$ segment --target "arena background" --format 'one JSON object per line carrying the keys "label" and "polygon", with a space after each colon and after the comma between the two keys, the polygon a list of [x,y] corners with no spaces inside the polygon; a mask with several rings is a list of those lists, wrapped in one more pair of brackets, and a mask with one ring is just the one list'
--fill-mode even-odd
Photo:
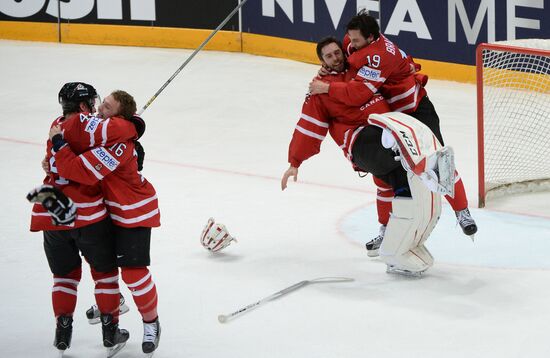
{"label": "arena background", "polygon": [[[550,0],[340,0],[249,0],[243,7],[212,40],[206,49],[239,52],[292,59],[312,63],[317,62],[314,52],[314,42],[327,35],[343,36],[347,20],[361,8],[365,8],[378,17],[383,32],[406,52],[413,55],[423,66],[423,70],[433,78],[469,82],[475,82],[475,48],[478,43],[528,38],[550,38]],[[238,4],[239,0],[170,1],[166,0],[62,0],[3,0],[0,4],[0,39],[41,41],[86,44],[141,46],[177,48],[196,48]]]}

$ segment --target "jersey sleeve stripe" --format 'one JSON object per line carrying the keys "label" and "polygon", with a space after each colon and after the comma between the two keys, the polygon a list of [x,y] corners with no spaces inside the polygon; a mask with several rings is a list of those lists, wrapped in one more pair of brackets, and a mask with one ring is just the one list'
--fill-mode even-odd
{"label": "jersey sleeve stripe", "polygon": [[319,121],[319,120],[307,115],[303,113],[302,113],[300,117],[301,118],[309,122],[321,127],[325,128],[329,128],[329,124],[325,122]]}
{"label": "jersey sleeve stripe", "polygon": [[366,81],[364,82],[363,82],[368,89],[374,93],[377,93],[378,89],[370,83]]}
{"label": "jersey sleeve stripe", "polygon": [[310,131],[303,128],[299,126],[296,126],[296,130],[305,135],[322,141],[324,140],[325,136],[322,136]]}
{"label": "jersey sleeve stripe", "polygon": [[110,118],[109,118],[105,120],[102,127],[102,146],[105,146],[107,142],[108,135],[107,131],[109,122],[110,122]]}
{"label": "jersey sleeve stripe", "polygon": [[416,89],[416,85],[415,85],[405,92],[399,95],[393,97],[389,99],[387,99],[387,102],[390,103],[390,104],[400,100],[409,96],[413,93],[414,93]]}
{"label": "jersey sleeve stripe", "polygon": [[103,179],[103,175],[100,174],[92,165],[83,155],[78,156],[80,157],[84,165],[95,175],[97,179],[101,180]]}

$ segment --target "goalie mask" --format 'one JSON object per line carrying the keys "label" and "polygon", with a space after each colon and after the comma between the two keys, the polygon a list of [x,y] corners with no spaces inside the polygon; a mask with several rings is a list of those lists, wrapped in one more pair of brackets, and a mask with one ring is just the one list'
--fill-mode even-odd
{"label": "goalie mask", "polygon": [[223,224],[215,223],[214,218],[209,218],[208,222],[202,232],[200,240],[203,247],[210,251],[215,252],[219,251],[228,246],[233,241],[237,242],[237,240],[229,234],[227,230]]}

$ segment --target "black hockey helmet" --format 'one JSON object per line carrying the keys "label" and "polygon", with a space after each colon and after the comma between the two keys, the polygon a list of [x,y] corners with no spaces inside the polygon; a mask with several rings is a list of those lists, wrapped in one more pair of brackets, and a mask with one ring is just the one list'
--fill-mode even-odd
{"label": "black hockey helmet", "polygon": [[97,92],[93,86],[82,82],[71,82],[64,84],[59,93],[58,98],[59,102],[62,106],[64,114],[74,112],[79,112],[80,110],[79,106],[81,102],[85,102],[88,106],[90,111],[91,111],[98,96]]}

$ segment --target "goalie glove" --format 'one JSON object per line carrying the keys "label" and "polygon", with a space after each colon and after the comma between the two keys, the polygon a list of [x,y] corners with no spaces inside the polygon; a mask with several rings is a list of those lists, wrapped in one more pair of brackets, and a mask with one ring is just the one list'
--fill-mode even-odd
{"label": "goalie glove", "polygon": [[76,220],[76,207],[71,199],[65,195],[62,191],[50,185],[42,185],[30,191],[27,195],[27,201],[34,203],[41,203],[51,216],[52,222],[56,225],[70,225]]}
{"label": "goalie glove", "polygon": [[216,223],[213,218],[209,218],[208,222],[202,232],[200,240],[203,247],[210,251],[215,252],[219,251],[228,246],[229,246],[232,241],[238,242],[235,238],[230,235],[224,225]]}

